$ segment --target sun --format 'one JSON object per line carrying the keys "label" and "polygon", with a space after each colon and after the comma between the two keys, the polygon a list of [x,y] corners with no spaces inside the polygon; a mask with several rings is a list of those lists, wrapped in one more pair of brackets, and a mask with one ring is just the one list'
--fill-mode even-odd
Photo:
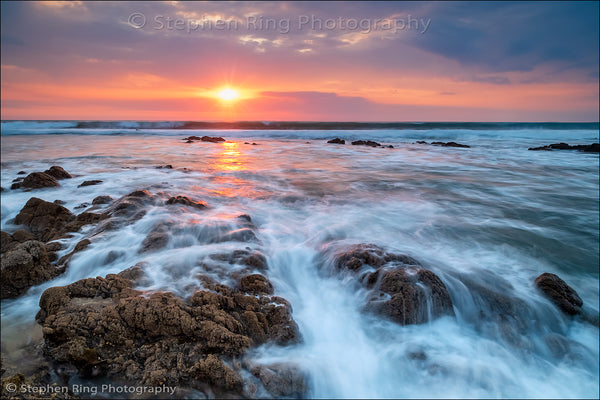
{"label": "sun", "polygon": [[237,90],[229,88],[225,88],[218,92],[217,95],[221,100],[226,101],[231,101],[235,100],[239,98],[239,93]]}

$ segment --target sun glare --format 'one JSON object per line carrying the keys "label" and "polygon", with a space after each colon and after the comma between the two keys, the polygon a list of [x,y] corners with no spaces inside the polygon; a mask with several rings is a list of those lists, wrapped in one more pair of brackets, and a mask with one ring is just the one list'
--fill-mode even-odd
{"label": "sun glare", "polygon": [[231,101],[236,99],[240,96],[237,90],[229,88],[225,88],[218,92],[217,96],[222,100],[227,101]]}

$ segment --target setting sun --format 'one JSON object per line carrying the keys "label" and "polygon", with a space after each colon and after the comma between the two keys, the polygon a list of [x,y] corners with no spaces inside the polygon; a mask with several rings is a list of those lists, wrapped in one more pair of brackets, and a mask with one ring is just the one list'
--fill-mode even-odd
{"label": "setting sun", "polygon": [[218,92],[217,96],[222,100],[227,101],[231,101],[236,99],[239,98],[239,94],[237,90],[229,88],[225,88]]}

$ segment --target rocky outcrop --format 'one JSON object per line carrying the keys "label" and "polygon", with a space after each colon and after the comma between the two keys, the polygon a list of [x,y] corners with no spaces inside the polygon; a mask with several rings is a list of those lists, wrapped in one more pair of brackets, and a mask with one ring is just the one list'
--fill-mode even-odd
{"label": "rocky outcrop", "polygon": [[22,181],[11,184],[11,189],[26,188],[30,189],[34,189],[52,187],[56,187],[60,186],[58,182],[54,177],[43,172],[33,172],[25,177]]}
{"label": "rocky outcrop", "polygon": [[600,152],[600,143],[593,143],[589,145],[570,145],[566,143],[555,143],[553,144],[537,147],[528,148],[528,150],[537,151],[567,150],[578,150],[584,152],[596,152],[596,153]]}
{"label": "rocky outcrop", "polygon": [[44,282],[51,279],[60,274],[63,270],[56,268],[51,264],[45,244],[34,240],[29,240],[17,245],[3,254],[1,261],[1,299],[16,297],[26,292],[30,287]]}
{"label": "rocky outcrop", "polygon": [[373,147],[377,147],[381,146],[381,144],[373,141],[367,140],[357,140],[359,141],[354,141],[350,143],[353,145],[360,145]]}
{"label": "rocky outcrop", "polygon": [[92,201],[92,205],[100,205],[109,204],[113,202],[113,198],[107,195],[96,196]]}
{"label": "rocky outcrop", "polygon": [[554,274],[550,273],[543,273],[535,279],[535,284],[560,310],[569,315],[575,315],[581,313],[581,309],[583,302],[575,290],[567,284],[561,278]]}
{"label": "rocky outcrop", "polygon": [[[166,385],[193,388],[218,397],[225,395],[243,396],[244,378],[235,362],[248,348],[267,342],[282,344],[295,343],[298,339],[297,327],[291,317],[290,305],[283,299],[265,294],[249,294],[223,285],[206,283],[204,289],[196,291],[187,301],[166,292],[145,293],[131,288],[144,272],[137,266],[116,275],[81,280],[66,286],[46,289],[40,300],[40,311],[36,318],[42,326],[48,356],[58,362],[75,366],[81,376],[105,376],[118,382],[140,385]],[[280,379],[284,381],[291,374],[283,374]]]}
{"label": "rocky outcrop", "polygon": [[345,140],[338,138],[333,139],[326,142],[328,143],[333,144],[345,144]]}
{"label": "rocky outcrop", "polygon": [[208,208],[206,204],[206,203],[195,201],[186,196],[173,196],[175,197],[170,197],[166,202],[167,205],[180,204],[192,207],[199,209],[204,209]]}
{"label": "rocky outcrop", "polygon": [[444,315],[454,315],[452,301],[446,287],[439,277],[432,272],[424,268],[414,259],[406,255],[389,253],[374,244],[360,244],[347,247],[335,255],[335,267],[339,270],[351,271],[359,276],[362,284],[371,291],[365,308],[371,310],[388,317],[400,324],[420,324]]}
{"label": "rocky outcrop", "polygon": [[15,224],[20,225],[24,225],[28,227],[36,238],[45,242],[62,237],[66,231],[65,226],[69,223],[75,221],[76,217],[66,208],[57,204],[48,202],[32,196],[27,202],[23,208],[15,218]]}
{"label": "rocky outcrop", "polygon": [[97,185],[103,182],[102,180],[88,180],[83,182],[77,187],[81,187]]}
{"label": "rocky outcrop", "polygon": [[[430,144],[433,145],[445,147],[467,148],[471,147],[468,145],[458,143],[451,141],[453,142],[445,142],[437,141],[435,142],[431,142]],[[416,144],[429,144],[425,141],[417,141]]]}
{"label": "rocky outcrop", "polygon": [[191,143],[194,141],[212,142],[214,143],[221,142],[225,141],[225,139],[221,137],[215,137],[205,136],[201,137],[195,136],[190,136],[185,138],[182,140],[186,140],[187,143]]}
{"label": "rocky outcrop", "polygon": [[72,175],[70,174],[61,167],[59,166],[52,166],[47,170],[43,172],[53,177],[58,180],[64,179],[68,179],[72,178]]}

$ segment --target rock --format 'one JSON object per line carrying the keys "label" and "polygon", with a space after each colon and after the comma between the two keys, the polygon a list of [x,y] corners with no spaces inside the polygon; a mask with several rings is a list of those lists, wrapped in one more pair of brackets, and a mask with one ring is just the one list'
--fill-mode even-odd
{"label": "rock", "polygon": [[392,145],[388,145],[387,148],[394,148],[394,146]]}
{"label": "rock", "polygon": [[19,175],[24,175],[28,173],[25,171],[20,171],[16,174]]}
{"label": "rock", "polygon": [[185,196],[177,196],[173,197],[170,197],[166,202],[167,205],[177,204],[181,204],[199,209],[204,209],[208,208],[206,204],[202,202],[192,200],[189,198]]}
{"label": "rock", "polygon": [[447,143],[441,142],[432,142],[431,145],[436,145],[446,147],[451,147],[466,148],[470,148],[470,146],[453,142],[445,142]]}
{"label": "rock", "polygon": [[213,237],[210,241],[210,243],[218,243],[231,241],[246,242],[258,242],[256,235],[251,228],[240,228],[228,232],[224,234]]}
{"label": "rock", "polygon": [[158,169],[173,169],[173,166],[170,164],[166,164],[168,165],[160,166],[155,167]]}
{"label": "rock", "polygon": [[93,205],[98,205],[109,204],[113,202],[113,201],[112,197],[105,195],[101,196],[98,196],[93,199],[92,204]]}
{"label": "rock", "polygon": [[155,251],[166,247],[169,241],[169,236],[166,232],[155,231],[148,234],[142,243],[142,247],[139,251],[139,253],[143,253],[151,251]]}
{"label": "rock", "polygon": [[528,150],[536,151],[545,150],[543,151],[562,150],[577,150],[585,152],[600,152],[600,143],[593,143],[589,145],[570,145],[566,143],[554,143],[546,146],[534,147],[528,148]]}
{"label": "rock", "polygon": [[562,311],[569,315],[575,315],[580,313],[583,302],[575,290],[568,285],[560,278],[557,275],[549,273],[544,273],[536,278],[535,283],[538,288]]}
{"label": "rock", "polygon": [[56,201],[55,199],[53,203],[56,204],[61,205],[65,205],[66,203],[65,201],[57,199]]}
{"label": "rock", "polygon": [[88,203],[82,203],[75,207],[75,209],[77,209],[86,208],[90,206],[90,204]]}
{"label": "rock", "polygon": [[74,254],[79,252],[87,248],[91,243],[92,242],[88,239],[84,239],[80,241],[79,241],[71,252],[60,258],[57,264],[61,265],[66,267],[73,256]]}
{"label": "rock", "polygon": [[429,144],[425,141],[416,141],[416,144]]}
{"label": "rock", "polygon": [[21,187],[33,189],[49,187],[56,187],[60,186],[56,179],[54,177],[42,172],[33,172],[25,177],[22,182],[14,183],[11,187],[11,189],[21,188]]}
{"label": "rock", "polygon": [[[267,342],[282,344],[295,343],[298,339],[297,327],[291,317],[291,309],[285,300],[272,296],[247,294],[220,284],[208,284],[185,302],[168,292],[144,292],[132,289],[142,273],[139,268],[133,267],[119,274],[81,280],[66,286],[48,288],[40,297],[40,311],[35,319],[42,325],[48,356],[58,363],[75,366],[82,377],[104,377],[128,384],[155,386],[159,384],[194,388],[221,398],[225,392],[240,398],[245,384],[240,370],[229,366],[233,357],[243,357],[244,352],[251,347]],[[282,379],[291,375],[281,372]]]}
{"label": "rock", "polygon": [[61,167],[59,166],[52,166],[47,170],[43,172],[53,177],[58,180],[64,179],[68,179],[72,178],[71,174],[70,174]]}
{"label": "rock", "polygon": [[346,270],[360,275],[361,283],[371,292],[365,308],[388,317],[401,325],[412,324],[419,324],[446,315],[454,315],[453,306],[451,299],[446,287],[439,277],[432,272],[424,268],[414,259],[406,255],[389,253],[374,244],[359,244],[347,247],[335,254],[334,265],[337,270]]}
{"label": "rock", "polygon": [[65,232],[65,225],[70,222],[74,221],[76,218],[69,210],[62,206],[42,200],[33,196],[27,202],[23,208],[15,218],[15,224],[27,226],[38,239],[45,242],[59,238],[63,236]]}
{"label": "rock", "polygon": [[278,363],[264,366],[256,366],[251,369],[252,374],[259,379],[267,391],[276,398],[305,398],[308,389],[307,380],[305,375],[298,366],[287,363]]}
{"label": "rock", "polygon": [[328,143],[335,144],[345,144],[345,140],[338,138],[333,139],[326,142]]}
{"label": "rock", "polygon": [[89,181],[85,181],[79,185],[77,186],[79,187],[83,187],[88,186],[97,185],[103,182],[102,180],[87,180]]}
{"label": "rock", "polygon": [[259,294],[273,294],[273,287],[269,280],[262,275],[258,274],[253,274],[242,277],[240,282],[240,286],[241,290],[248,293]]}
{"label": "rock", "polygon": [[209,142],[213,142],[213,143],[217,142],[221,142],[225,141],[225,139],[221,137],[215,137],[203,136],[201,139],[201,141]]}
{"label": "rock", "polygon": [[34,240],[30,240],[16,246],[15,248],[4,253],[1,262],[1,298],[3,299],[16,297],[24,293],[32,286],[40,284],[57,276],[60,272],[50,263],[46,249],[43,243]]}
{"label": "rock", "polygon": [[350,143],[353,145],[361,145],[373,147],[378,147],[382,145],[378,143],[373,141],[367,140],[368,141],[362,140],[357,140],[359,141],[354,141]]}

